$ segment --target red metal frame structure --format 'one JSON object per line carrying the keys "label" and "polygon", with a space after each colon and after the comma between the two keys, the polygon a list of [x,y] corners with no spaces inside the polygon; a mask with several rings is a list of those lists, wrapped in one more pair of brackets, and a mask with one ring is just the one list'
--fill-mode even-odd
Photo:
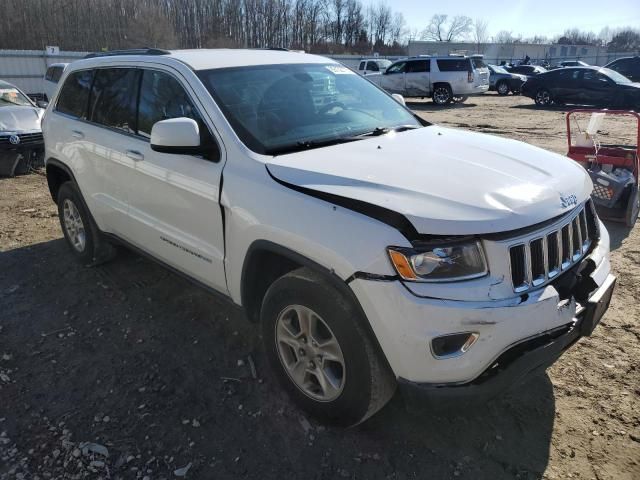
{"label": "red metal frame structure", "polygon": [[[568,149],[567,156],[585,165],[591,162],[603,165],[609,164],[613,166],[628,169],[633,173],[637,184],[640,167],[639,149],[640,143],[640,113],[632,111],[624,110],[590,109],[576,109],[568,112],[566,118]],[[571,138],[571,117],[580,113],[604,113],[605,115],[626,116],[636,117],[637,126],[637,133],[636,146],[602,146],[598,148],[594,146],[585,147],[572,145]]]}

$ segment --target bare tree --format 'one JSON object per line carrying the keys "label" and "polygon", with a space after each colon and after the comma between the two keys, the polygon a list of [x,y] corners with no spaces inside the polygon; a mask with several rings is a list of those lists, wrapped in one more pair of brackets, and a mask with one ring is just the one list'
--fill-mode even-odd
{"label": "bare tree", "polygon": [[441,42],[452,42],[469,33],[471,30],[473,23],[472,19],[463,15],[457,15],[449,20],[448,15],[442,14],[435,14],[423,32],[423,38]]}
{"label": "bare tree", "polygon": [[502,30],[497,33],[493,38],[494,42],[499,43],[507,44],[516,43],[520,42],[520,36],[514,36],[511,31]]}
{"label": "bare tree", "polygon": [[473,37],[476,44],[479,53],[481,49],[481,45],[487,43],[488,39],[488,21],[481,19],[475,19],[473,26]]}

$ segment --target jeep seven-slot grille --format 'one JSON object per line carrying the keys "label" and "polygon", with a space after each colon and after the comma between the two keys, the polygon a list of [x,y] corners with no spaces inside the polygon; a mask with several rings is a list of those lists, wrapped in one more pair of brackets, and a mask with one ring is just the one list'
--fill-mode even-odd
{"label": "jeep seven-slot grille", "polygon": [[517,244],[510,247],[510,263],[513,288],[516,293],[521,293],[544,284],[579,261],[589,249],[598,236],[595,213],[591,202],[589,201],[579,209],[577,213],[573,213],[566,223],[549,231],[543,231],[526,242]]}

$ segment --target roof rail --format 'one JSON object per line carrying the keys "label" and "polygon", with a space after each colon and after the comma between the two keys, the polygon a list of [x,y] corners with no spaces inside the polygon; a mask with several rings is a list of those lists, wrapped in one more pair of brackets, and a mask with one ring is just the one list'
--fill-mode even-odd
{"label": "roof rail", "polygon": [[86,58],[84,59],[92,58],[113,56],[126,55],[167,55],[171,53],[170,51],[162,49],[154,48],[140,48],[138,49],[132,49],[116,50],[101,52],[97,52],[91,53],[82,58]]}

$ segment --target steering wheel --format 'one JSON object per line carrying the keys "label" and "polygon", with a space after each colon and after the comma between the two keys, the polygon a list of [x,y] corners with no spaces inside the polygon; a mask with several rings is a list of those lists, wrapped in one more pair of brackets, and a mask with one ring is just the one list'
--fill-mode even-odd
{"label": "steering wheel", "polygon": [[336,107],[340,107],[341,109],[346,110],[347,109],[345,105],[341,102],[335,101],[321,107],[318,113],[323,115],[327,113]]}

